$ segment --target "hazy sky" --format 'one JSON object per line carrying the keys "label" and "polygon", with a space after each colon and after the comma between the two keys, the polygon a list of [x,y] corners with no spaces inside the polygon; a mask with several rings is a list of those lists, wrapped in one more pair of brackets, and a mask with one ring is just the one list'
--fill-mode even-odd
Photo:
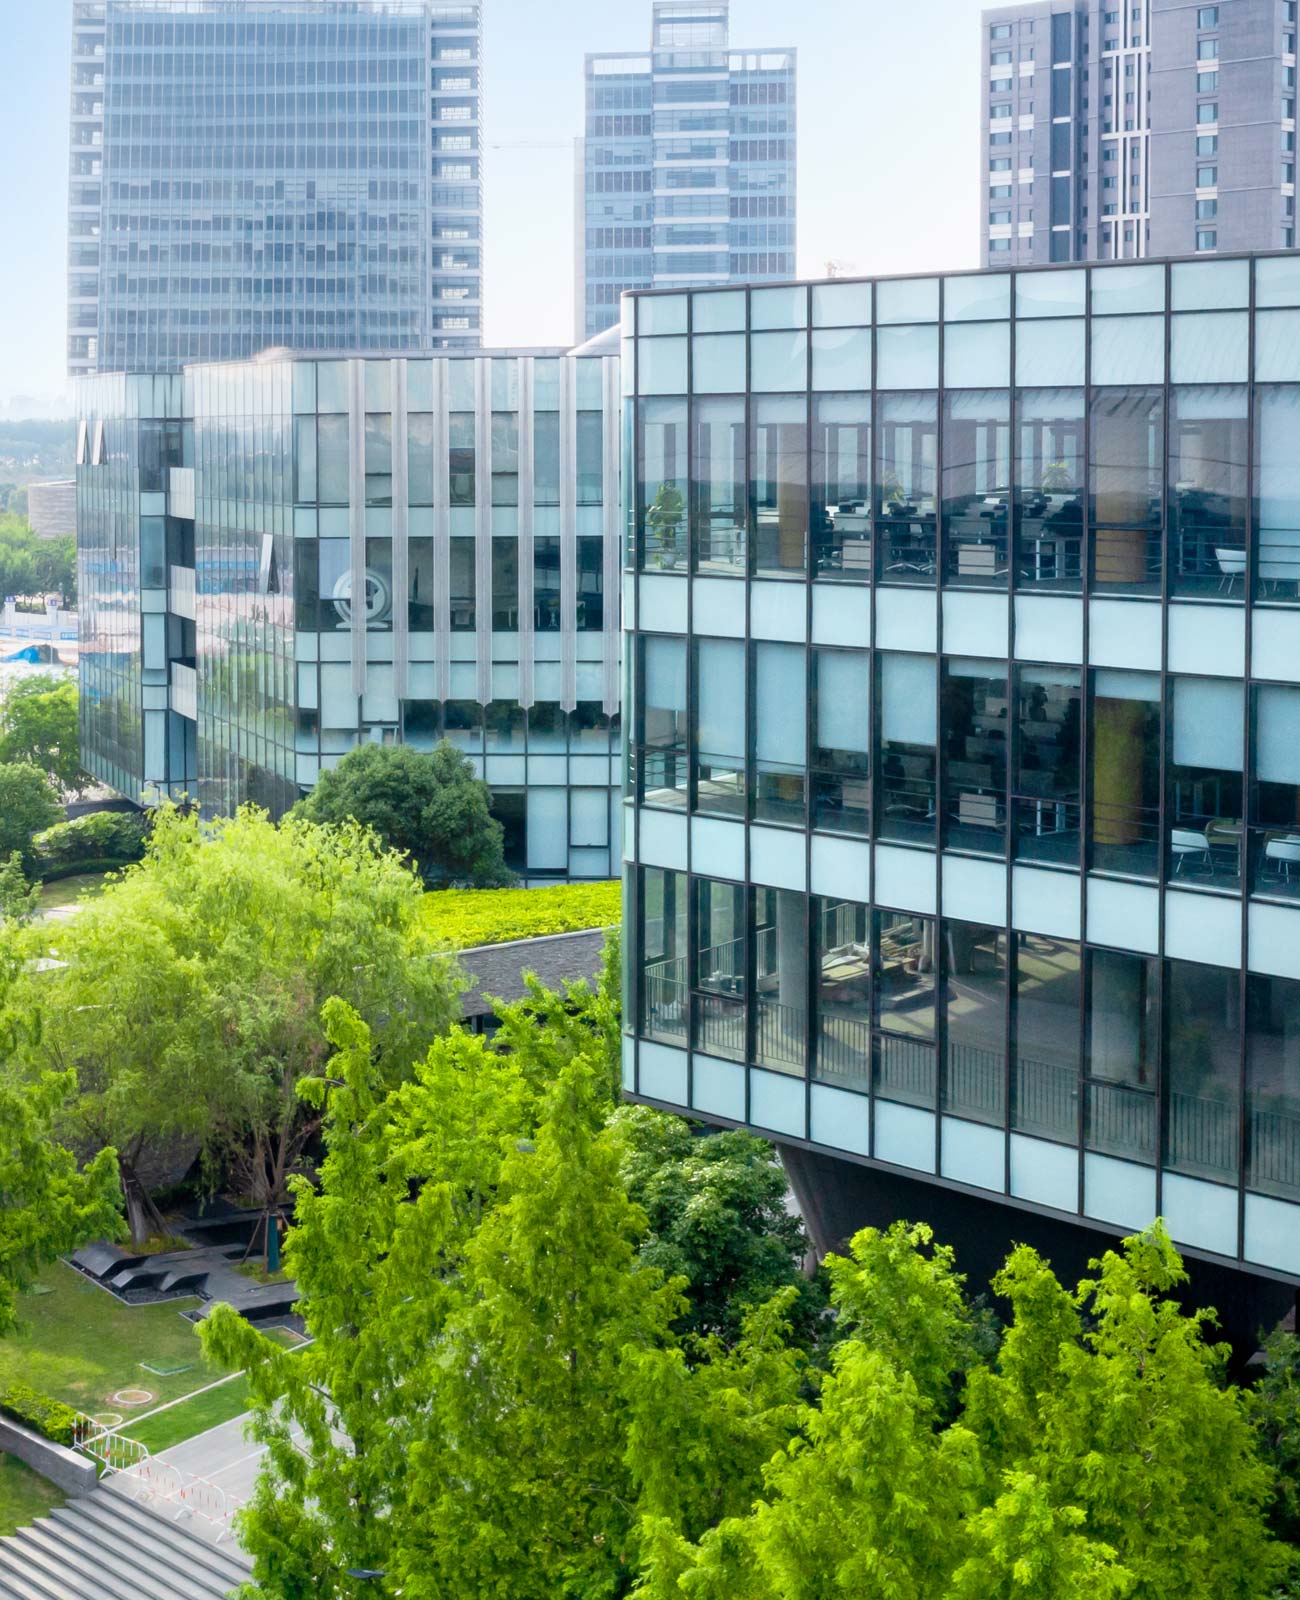
{"label": "hazy sky", "polygon": [[[862,273],[973,267],[978,259],[979,99],[978,0],[732,0],[732,42],[737,46],[795,45],[799,52],[799,252],[801,276],[820,276],[832,258]],[[649,40],[650,0],[485,0],[485,341],[493,345],[567,343],[573,324],[573,139],[581,130],[583,51],[643,48]],[[64,388],[66,206],[71,0],[0,0],[0,405],[18,394],[54,396]]]}

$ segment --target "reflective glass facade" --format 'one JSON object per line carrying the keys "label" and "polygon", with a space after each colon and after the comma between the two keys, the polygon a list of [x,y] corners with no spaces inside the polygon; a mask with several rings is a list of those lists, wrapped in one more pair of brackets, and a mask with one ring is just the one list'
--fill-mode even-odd
{"label": "reflective glass facade", "polygon": [[432,0],[76,0],[74,8],[69,286],[69,367],[74,375],[92,371],[175,372],[187,363],[247,358],[269,348],[379,351],[478,347],[481,327],[480,7]]}
{"label": "reflective glass facade", "polygon": [[577,291],[576,323],[580,337],[592,337],[617,322],[619,297],[627,289],[715,282],[785,280],[796,270],[796,53],[793,49],[740,50],[729,46],[727,0],[659,0],[653,6],[653,40],[648,53],[586,56],[586,135],[579,148],[576,227]]}
{"label": "reflective glass facade", "polygon": [[[84,740],[93,772],[136,800],[153,787],[197,796],[206,813],[226,813],[250,799],[279,815],[358,742],[405,743],[428,750],[444,736],[466,751],[492,788],[512,867],[529,876],[609,877],[619,786],[619,382],[617,354],[548,351],[459,358],[280,359],[187,368],[182,378],[88,379],[82,390],[84,452],[79,463],[87,705]],[[146,427],[130,408],[157,404],[156,393],[176,412],[174,448],[150,477],[144,462]],[[93,455],[99,416],[108,416],[102,465]],[[158,756],[150,756],[152,694],[158,707]],[[123,709],[101,717],[98,707],[116,693]]]}
{"label": "reflective glass facade", "polygon": [[1300,428],[1300,268],[1285,256],[629,296],[624,311],[628,781],[625,816],[630,988],[624,1086],[637,1095],[869,1162],[1123,1230],[1162,1215],[1185,1248],[1300,1278],[1300,932]]}

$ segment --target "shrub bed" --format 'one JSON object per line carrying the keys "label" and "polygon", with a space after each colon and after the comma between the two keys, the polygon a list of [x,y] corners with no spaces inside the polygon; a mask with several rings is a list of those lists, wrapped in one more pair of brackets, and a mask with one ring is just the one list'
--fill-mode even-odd
{"label": "shrub bed", "polygon": [[49,1398],[22,1384],[12,1384],[0,1389],[0,1412],[14,1421],[31,1429],[53,1443],[71,1448],[75,1441],[77,1413],[69,1406]]}
{"label": "shrub bed", "polygon": [[106,870],[135,862],[142,858],[147,824],[142,814],[99,812],[53,826],[37,835],[34,842],[40,875],[48,880],[80,872]]}
{"label": "shrub bed", "polygon": [[614,882],[567,884],[541,889],[485,890],[440,890],[427,893],[422,904],[426,925],[439,941],[454,950],[611,926],[621,921],[621,884]]}

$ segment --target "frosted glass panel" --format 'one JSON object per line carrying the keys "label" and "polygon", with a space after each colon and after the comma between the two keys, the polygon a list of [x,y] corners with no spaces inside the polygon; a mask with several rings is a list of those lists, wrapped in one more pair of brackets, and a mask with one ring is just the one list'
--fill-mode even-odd
{"label": "frosted glass panel", "polygon": [[1242,771],[1243,715],[1243,690],[1241,684],[1217,679],[1178,678],[1174,681],[1173,702],[1173,761],[1178,766],[1237,772]]}
{"label": "frosted glass panel", "polygon": [[804,649],[800,646],[761,642],[755,646],[755,746],[758,760],[800,766],[806,761],[805,727],[807,699]]}
{"label": "frosted glass panel", "polygon": [[937,321],[939,308],[939,280],[923,279],[883,281],[876,285],[876,310],[878,323],[901,323]]}
{"label": "frosted glass panel", "polygon": [[812,356],[813,388],[817,390],[864,391],[871,387],[871,329],[846,328],[815,331],[812,335]]}
{"label": "frosted glass panel", "polygon": [[1010,383],[1010,327],[1008,323],[989,323],[950,327],[945,330],[944,360],[946,386],[954,388],[1004,388]]}
{"label": "frosted glass panel", "polygon": [[745,741],[745,689],[744,646],[742,642],[705,639],[698,643],[698,749],[703,757],[731,756],[743,760]]}
{"label": "frosted glass panel", "polygon": [[1170,381],[1174,383],[1244,383],[1248,377],[1249,321],[1247,311],[1212,314],[1175,314],[1171,320]]}
{"label": "frosted glass panel", "polygon": [[1091,380],[1094,385],[1153,384],[1162,382],[1164,377],[1164,318],[1159,316],[1141,316],[1119,319],[1101,318],[1092,322],[1092,363]]}
{"label": "frosted glass panel", "polygon": [[1227,309],[1247,306],[1249,297],[1249,261],[1223,261],[1222,262],[1178,263],[1172,267],[1172,306],[1175,311]]}
{"label": "frosted glass panel", "polygon": [[1256,307],[1289,306],[1300,306],[1300,259],[1292,255],[1256,261]]}
{"label": "frosted glass panel", "polygon": [[685,294],[644,296],[638,300],[639,315],[638,333],[645,335],[676,334],[685,332],[687,324],[687,298]]}
{"label": "frosted glass panel", "polygon": [[693,359],[692,382],[694,392],[701,394],[743,394],[746,380],[745,365],[745,338],[742,334],[696,336],[693,341]]}
{"label": "frosted glass panel", "polygon": [[823,649],[816,653],[816,743],[820,749],[864,753],[869,750],[870,690],[869,657],[864,653]]}
{"label": "frosted glass panel", "polygon": [[1300,690],[1271,686],[1261,686],[1256,693],[1255,776],[1262,782],[1300,785]]}
{"label": "frosted glass panel", "polygon": [[1164,268],[1160,265],[1095,268],[1092,274],[1092,309],[1094,314],[1160,311],[1164,310]]}
{"label": "frosted glass panel", "polygon": [[882,388],[910,388],[933,389],[938,387],[938,327],[930,325],[883,327],[877,329],[877,387]]}
{"label": "frosted glass panel", "polygon": [[944,283],[943,309],[945,322],[986,319],[1008,318],[1010,314],[1010,274],[1001,273],[947,279]]}
{"label": "frosted glass panel", "polygon": [[1255,376],[1258,381],[1300,381],[1300,311],[1267,311],[1257,314],[1256,325]]}
{"label": "frosted glass panel", "polygon": [[1053,386],[1079,386],[1085,381],[1085,326],[1082,320],[1071,319],[1025,323],[1017,327],[1016,344],[1016,383],[1022,387]]}
{"label": "frosted glass panel", "polygon": [[750,325],[752,329],[775,329],[802,328],[807,326],[807,292],[805,288],[783,287],[755,289],[751,292]]}
{"label": "frosted glass panel", "polygon": [[527,793],[527,865],[532,870],[562,870],[567,866],[568,850],[568,798],[566,789],[528,788]]}
{"label": "frosted glass panel", "polygon": [[713,332],[743,331],[745,327],[745,296],[743,290],[694,294],[692,312],[694,333]]}
{"label": "frosted glass panel", "polygon": [[788,333],[758,333],[751,337],[751,384],[754,392],[780,392],[803,391],[807,389],[807,334],[802,332]]}
{"label": "frosted glass panel", "polygon": [[880,656],[882,671],[882,733],[885,741],[933,746],[936,740],[936,696],[935,663],[933,657],[899,653],[884,653]]}
{"label": "frosted glass panel", "polygon": [[813,324],[818,327],[855,326],[869,325],[872,319],[871,283],[833,283],[813,286]]}
{"label": "frosted glass panel", "polygon": [[646,705],[660,708],[684,711],[686,706],[686,649],[684,640],[647,636],[644,641],[645,679]]}
{"label": "frosted glass panel", "polygon": [[1048,317],[1083,313],[1086,287],[1086,273],[1081,269],[1070,271],[1058,271],[1039,273],[1026,272],[1017,275],[1015,287],[1015,309],[1017,318]]}
{"label": "frosted glass panel", "polygon": [[574,788],[570,792],[570,846],[580,848],[599,848],[608,846],[610,817],[609,794],[607,790]]}
{"label": "frosted glass panel", "polygon": [[687,366],[687,342],[684,337],[638,341],[638,389],[642,395],[667,394],[684,394],[686,390]]}

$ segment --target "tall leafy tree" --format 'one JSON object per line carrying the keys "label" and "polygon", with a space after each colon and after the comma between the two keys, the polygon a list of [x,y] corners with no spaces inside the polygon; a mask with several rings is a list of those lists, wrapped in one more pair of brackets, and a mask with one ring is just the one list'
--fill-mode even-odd
{"label": "tall leafy tree", "polygon": [[455,971],[431,950],[420,913],[421,889],[412,872],[356,825],[328,829],[298,819],[275,826],[253,809],[212,825],[166,807],[157,816],[143,863],[129,870],[59,933],[58,1007],[50,1007],[46,1027],[26,1053],[31,1070],[74,1067],[81,1087],[70,1125],[82,1144],[118,1148],[134,1237],[157,1227],[143,1174],[147,1156],[170,1143],[196,1141],[238,1191],[269,1213],[288,1197],[287,1184],[319,1126],[319,1113],[295,1093],[298,1081],[318,1073],[330,1052],[319,1014],[328,997],[343,996],[372,1025],[377,1062],[386,1082],[396,1083],[454,1015]]}
{"label": "tall leafy tree", "polygon": [[92,781],[80,765],[78,695],[76,683],[48,675],[39,675],[13,683],[0,706],[0,762],[28,762],[44,773],[61,793],[75,795],[85,790]]}
{"label": "tall leafy tree", "polygon": [[27,761],[0,761],[0,858],[7,858],[18,851],[28,874],[35,872],[36,858],[33,843],[35,835],[63,820],[64,813],[52,784],[44,771]]}
{"label": "tall leafy tree", "polygon": [[445,740],[430,754],[405,746],[361,745],[346,755],[337,767],[322,773],[310,795],[297,808],[300,815],[312,821],[334,823],[351,820],[373,829],[387,846],[409,856],[429,880],[444,883],[464,883],[477,887],[503,886],[515,881],[505,865],[503,828],[490,814],[490,790],[475,776],[470,760]]}
{"label": "tall leafy tree", "polygon": [[1247,1404],[1261,1454],[1274,1471],[1276,1490],[1270,1519],[1277,1534],[1292,1544],[1300,1547],[1300,1339],[1293,1333],[1278,1330],[1266,1341],[1263,1350],[1264,1372],[1255,1388],[1247,1393]]}
{"label": "tall leafy tree", "polygon": [[644,1261],[686,1281],[689,1301],[679,1331],[687,1335],[715,1335],[730,1345],[740,1337],[748,1309],[787,1286],[797,1290],[789,1309],[805,1340],[812,1336],[825,1299],[803,1275],[803,1260],[810,1249],[800,1220],[787,1209],[787,1182],[770,1144],[740,1130],[698,1137],[683,1119],[632,1105],[616,1112],[613,1123],[626,1141],[622,1170],[629,1194],[646,1212],[650,1230],[641,1250]]}

